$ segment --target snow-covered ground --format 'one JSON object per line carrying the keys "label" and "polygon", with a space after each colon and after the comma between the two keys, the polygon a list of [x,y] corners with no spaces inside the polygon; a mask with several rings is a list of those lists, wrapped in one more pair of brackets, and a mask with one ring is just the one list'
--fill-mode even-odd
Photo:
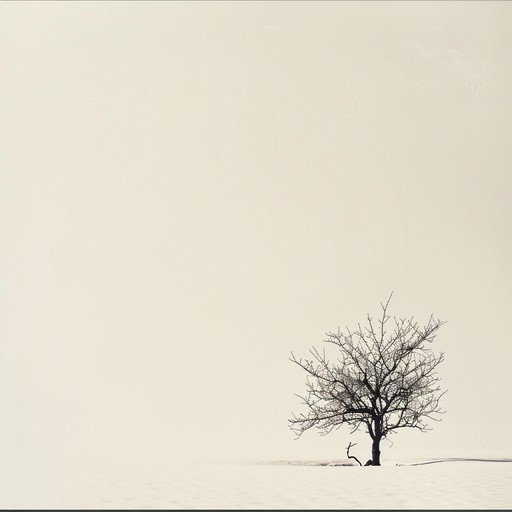
{"label": "snow-covered ground", "polygon": [[165,470],[152,473],[150,469],[126,471],[122,474],[98,474],[83,482],[84,486],[75,490],[64,481],[48,483],[44,496],[19,495],[16,500],[1,505],[15,508],[80,508],[113,509],[153,508],[268,509],[336,509],[357,508],[366,509],[393,508],[462,508],[469,509],[512,508],[512,459],[489,459],[477,460],[460,458],[456,459],[431,459],[387,462],[381,467],[343,466],[349,461],[264,461],[248,463],[190,463],[174,464]]}

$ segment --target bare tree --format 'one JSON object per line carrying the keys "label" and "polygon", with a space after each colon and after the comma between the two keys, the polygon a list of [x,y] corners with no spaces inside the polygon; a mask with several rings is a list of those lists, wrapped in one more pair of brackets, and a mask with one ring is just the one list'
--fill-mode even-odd
{"label": "bare tree", "polygon": [[440,327],[445,323],[431,316],[426,326],[420,327],[413,317],[407,319],[393,317],[391,324],[388,309],[392,293],[386,303],[381,303],[382,315],[376,322],[368,313],[365,328],[359,325],[356,331],[349,330],[327,333],[324,341],[335,346],[338,353],[336,362],[328,362],[325,349],[321,352],[314,348],[309,351],[313,359],[296,358],[292,352],[290,360],[307,371],[306,392],[305,396],[297,395],[306,407],[306,412],[295,416],[289,421],[290,427],[299,437],[310,428],[316,427],[322,436],[346,424],[351,428],[350,434],[361,428],[365,428],[372,439],[372,452],[371,465],[380,465],[380,441],[399,429],[408,427],[425,431],[430,430],[426,420],[440,421],[439,415],[444,412],[438,403],[443,394],[440,387],[436,368],[444,359],[444,353],[435,354],[430,347]]}

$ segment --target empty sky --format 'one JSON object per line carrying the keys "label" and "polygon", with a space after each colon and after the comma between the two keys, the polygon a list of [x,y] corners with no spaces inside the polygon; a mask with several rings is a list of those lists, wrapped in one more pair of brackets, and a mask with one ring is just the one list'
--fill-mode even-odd
{"label": "empty sky", "polygon": [[512,5],[506,2],[2,2],[0,8],[0,455],[3,475],[45,486],[51,472],[109,465],[116,467],[178,457],[343,456],[348,437],[344,430],[322,439],[314,432],[295,442],[286,421],[299,402],[291,394],[303,390],[304,375],[287,360],[290,350],[300,354],[321,343],[325,332],[361,321],[395,290],[390,313],[427,320],[431,312],[448,322],[439,333],[438,347],[447,353],[441,377],[449,392],[444,402],[449,412],[433,434],[403,435],[410,445],[395,439],[394,455],[435,454],[491,453],[498,438],[500,455],[510,456],[510,379],[511,243]]}

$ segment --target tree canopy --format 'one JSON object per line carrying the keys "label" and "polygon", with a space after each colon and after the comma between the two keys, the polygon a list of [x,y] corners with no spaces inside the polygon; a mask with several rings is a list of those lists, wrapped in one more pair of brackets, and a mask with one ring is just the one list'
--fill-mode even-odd
{"label": "tree canopy", "polygon": [[445,322],[431,317],[423,328],[414,318],[393,318],[387,313],[392,293],[386,303],[381,303],[382,316],[376,321],[368,313],[365,327],[358,324],[357,329],[326,333],[325,343],[337,347],[337,359],[332,362],[328,360],[325,349],[320,351],[315,348],[310,349],[311,358],[297,358],[292,352],[290,360],[307,372],[306,393],[298,396],[307,409],[289,420],[291,428],[299,438],[306,430],[316,427],[323,436],[345,424],[351,426],[351,433],[364,427],[372,439],[372,464],[380,465],[380,440],[402,428],[414,428],[423,431],[430,430],[428,420],[439,421],[442,410],[440,400],[444,393],[441,389],[437,368],[444,359],[444,353],[435,354],[431,347],[439,329]]}

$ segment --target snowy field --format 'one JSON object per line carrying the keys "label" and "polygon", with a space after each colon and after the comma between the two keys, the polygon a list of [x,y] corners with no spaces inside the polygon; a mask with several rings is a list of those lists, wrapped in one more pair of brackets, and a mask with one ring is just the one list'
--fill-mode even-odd
{"label": "snowy field", "polygon": [[101,471],[80,490],[62,481],[47,486],[45,497],[18,496],[17,500],[1,505],[16,508],[56,508],[131,509],[136,508],[197,509],[201,508],[220,509],[325,509],[432,508],[455,509],[512,508],[512,459],[431,459],[414,461],[388,462],[380,467],[345,466],[349,461],[282,461],[251,463],[213,463],[172,465],[167,471],[152,475],[150,470],[131,472],[122,476],[101,476]]}
{"label": "snowy field", "polygon": [[[139,2],[0,2],[0,462],[0,510],[271,509],[512,509],[512,438],[510,313],[512,309],[512,200],[512,100],[512,2],[219,1]],[[412,427],[382,441],[382,467],[347,466],[347,443],[359,443],[351,452],[364,463],[371,454],[371,439],[364,429],[351,434],[351,424],[323,437],[313,428],[296,440],[288,419],[307,410],[297,395],[305,394],[306,373],[288,358],[326,347],[326,333],[365,324],[367,315],[378,319],[391,292],[390,314],[426,323],[431,315],[446,321],[432,349],[447,355],[439,370],[445,415],[427,436]]]}

